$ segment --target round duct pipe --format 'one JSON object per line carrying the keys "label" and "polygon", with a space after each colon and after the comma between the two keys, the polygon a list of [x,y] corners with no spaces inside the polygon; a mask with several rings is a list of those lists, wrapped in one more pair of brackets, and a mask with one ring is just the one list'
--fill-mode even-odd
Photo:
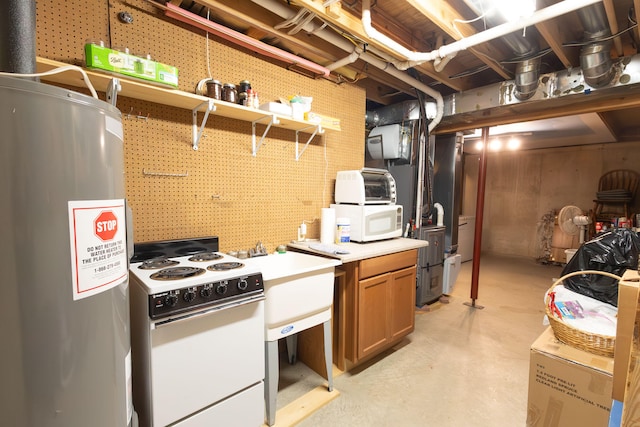
{"label": "round duct pipe", "polygon": [[366,111],[365,118],[365,124],[367,129],[372,128],[378,126],[380,119],[379,114],[375,111]]}
{"label": "round duct pipe", "polygon": [[515,95],[517,99],[522,100],[530,99],[534,95],[539,83],[539,79],[541,59],[540,57],[536,58],[524,60],[518,63],[516,67],[515,83],[516,87]]}
{"label": "round duct pipe", "polygon": [[582,47],[580,54],[580,61],[585,81],[589,86],[597,88],[603,87],[610,83],[614,75],[613,66],[610,53],[611,47],[611,41],[599,41],[611,34],[607,21],[604,5],[600,3],[576,11],[584,27],[584,40],[593,42]]}
{"label": "round duct pipe", "polygon": [[580,54],[580,61],[585,81],[590,87],[599,88],[605,86],[610,83],[614,75],[614,71],[610,53],[611,49],[611,41],[590,44],[583,47]]}

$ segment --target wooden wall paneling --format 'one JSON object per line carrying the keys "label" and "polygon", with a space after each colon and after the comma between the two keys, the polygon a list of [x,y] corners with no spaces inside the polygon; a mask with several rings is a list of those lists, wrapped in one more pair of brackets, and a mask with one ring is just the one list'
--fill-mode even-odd
{"label": "wooden wall paneling", "polygon": [[[53,1],[38,1],[36,5],[36,49],[37,55],[77,65],[85,64],[83,46],[88,40],[109,42],[109,28],[107,19],[108,0],[71,0],[65,1],[55,0]],[[85,13],[89,9],[92,13]]]}
{"label": "wooden wall paneling", "polygon": [[[247,78],[258,93],[262,103],[297,94],[313,97],[313,111],[341,119],[342,131],[316,136],[303,153],[299,161],[295,161],[295,132],[278,128],[271,128],[255,158],[251,149],[251,123],[210,115],[198,151],[192,149],[192,124],[191,111],[120,97],[117,106],[122,111],[125,140],[125,170],[127,198],[134,213],[134,237],[137,242],[211,235],[220,236],[220,250],[247,249],[262,241],[269,251],[297,237],[297,227],[304,220],[308,226],[308,237],[318,238],[320,234],[320,210],[333,202],[333,189],[336,172],[343,169],[360,169],[364,163],[364,133],[365,95],[363,90],[348,84],[338,85],[323,79],[313,79],[285,69],[276,61],[266,60],[212,36],[207,41],[204,32],[167,18],[152,5],[142,0],[116,1],[91,0],[91,18],[75,11],[83,10],[77,5],[74,9],[61,0],[53,0],[50,5],[38,3],[38,37],[58,38],[60,46],[38,52],[43,56],[69,63],[82,56],[84,42],[97,33],[109,35],[111,46],[125,48],[135,55],[150,55],[152,59],[179,67],[179,90],[194,92],[198,81],[209,76],[206,58],[209,51],[211,77],[235,84]],[[119,22],[117,14],[123,10],[133,15],[133,24]],[[46,19],[57,7],[63,11],[56,22]],[[310,136],[300,133],[300,149]],[[262,135],[265,126],[258,125],[258,135]],[[168,175],[144,175],[143,171]]]}

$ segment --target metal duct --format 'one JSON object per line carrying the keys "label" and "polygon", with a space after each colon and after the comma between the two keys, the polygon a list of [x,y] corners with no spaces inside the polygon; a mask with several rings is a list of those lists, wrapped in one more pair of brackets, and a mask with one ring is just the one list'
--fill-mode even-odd
{"label": "metal duct", "polygon": [[0,2],[0,71],[18,73],[30,74],[36,72],[36,4],[34,0],[8,0]]}
{"label": "metal duct", "polygon": [[[445,98],[445,110],[441,126],[448,131],[478,127],[471,124],[477,119],[482,120],[487,117],[499,117],[506,123],[510,123],[518,118],[512,112],[519,111],[526,115],[526,111],[537,111],[537,117],[545,109],[557,109],[563,106],[574,106],[579,102],[586,104],[594,103],[614,97],[624,102],[627,97],[640,93],[640,53],[613,61],[613,79],[605,88],[596,88],[583,82],[583,70],[577,67],[572,69],[543,74],[539,78],[539,87],[531,98],[523,101],[514,96],[515,82],[510,80],[450,95]],[[528,107],[520,107],[515,110],[510,108],[502,109],[502,107],[513,106],[525,103]]]}
{"label": "metal duct", "polygon": [[602,3],[598,3],[578,10],[577,12],[584,27],[584,40],[593,42],[582,47],[580,54],[580,61],[585,81],[590,86],[599,88],[608,85],[611,81],[614,75],[614,71],[610,54],[611,48],[611,40],[599,41],[611,35],[611,33],[607,22],[605,9]]}
{"label": "metal duct", "polygon": [[541,57],[524,60],[518,63],[516,67],[515,86],[516,87],[515,96],[520,100],[525,100],[530,99],[538,88],[540,71]]}
{"label": "metal duct", "polygon": [[[409,121],[420,120],[420,106],[418,100],[410,100],[399,103],[385,106],[372,110],[366,111],[366,124],[368,128],[393,124],[402,124]],[[435,102],[424,102],[424,109],[427,120],[432,120],[437,114]]]}
{"label": "metal duct", "polygon": [[[515,59],[522,59],[522,61],[517,63],[515,73],[515,96],[521,100],[527,100],[534,94],[538,86],[538,80],[540,73],[540,58],[532,58],[537,54],[539,47],[537,40],[528,39],[523,31],[517,31],[504,36],[500,39],[513,51]],[[480,16],[484,16],[484,20],[489,27],[497,26],[505,23],[506,19],[495,9],[485,12],[485,8],[483,4],[483,0],[465,0],[465,2],[474,12]]]}

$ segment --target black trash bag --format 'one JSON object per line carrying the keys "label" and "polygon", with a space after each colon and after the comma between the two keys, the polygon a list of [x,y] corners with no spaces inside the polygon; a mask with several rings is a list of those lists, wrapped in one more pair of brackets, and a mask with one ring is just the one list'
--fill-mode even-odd
{"label": "black trash bag", "polygon": [[[639,234],[626,228],[620,228],[601,233],[581,246],[563,269],[562,275],[578,271],[593,270],[611,273],[621,277],[626,269],[638,269],[638,255],[640,251],[640,239]],[[579,275],[568,278],[563,281],[564,286],[573,291],[617,307],[618,293],[618,281],[611,277],[595,274]]]}

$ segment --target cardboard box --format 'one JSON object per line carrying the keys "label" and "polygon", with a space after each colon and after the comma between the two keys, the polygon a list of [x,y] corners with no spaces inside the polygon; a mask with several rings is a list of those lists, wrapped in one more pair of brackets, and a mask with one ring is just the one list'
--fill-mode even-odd
{"label": "cardboard box", "polygon": [[618,287],[618,312],[614,361],[615,359],[614,372],[613,398],[621,402],[625,401],[625,391],[627,384],[627,377],[629,373],[631,355],[633,347],[634,335],[634,331],[639,303],[639,276],[637,271],[633,270],[627,270],[623,275]]}
{"label": "cardboard box", "polygon": [[626,270],[619,282],[618,293],[618,313],[614,360],[613,391],[614,406],[616,410],[612,410],[609,426],[614,427],[636,425],[640,423],[638,412],[639,401],[637,396],[640,388],[640,338],[637,332],[640,328],[640,276],[636,270]]}
{"label": "cardboard box", "polygon": [[531,345],[527,423],[527,427],[558,426],[608,426],[612,401],[612,385],[613,359],[589,353],[564,344],[556,340],[550,327]]}
{"label": "cardboard box", "polygon": [[305,112],[304,115],[304,119],[312,123],[319,124],[324,127],[335,129],[340,129],[340,119],[328,116],[313,112]]}
{"label": "cardboard box", "polygon": [[87,68],[103,70],[109,72],[137,78],[153,83],[157,83],[174,87],[178,87],[178,69],[175,67],[125,53],[94,44],[85,44],[85,58]]}

